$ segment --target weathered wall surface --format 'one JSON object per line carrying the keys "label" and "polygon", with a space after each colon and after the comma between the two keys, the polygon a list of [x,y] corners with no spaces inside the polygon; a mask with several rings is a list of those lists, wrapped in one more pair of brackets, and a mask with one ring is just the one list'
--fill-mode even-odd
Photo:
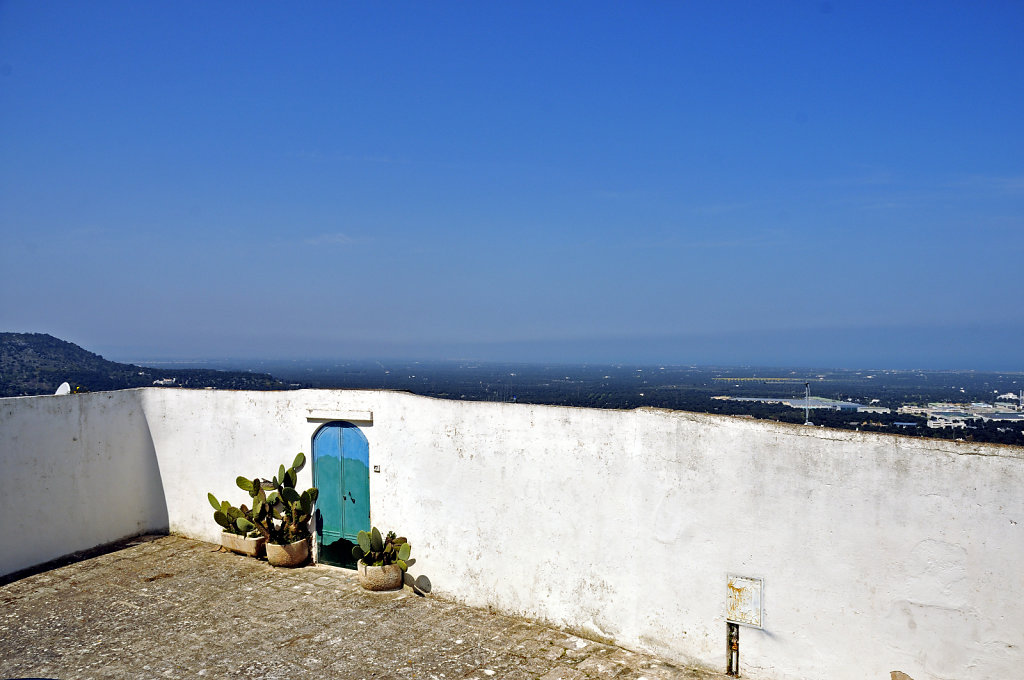
{"label": "weathered wall surface", "polygon": [[1024,660],[1024,621],[1016,601],[1023,591],[1024,456],[1020,450],[790,426],[692,414],[653,411],[619,412],[496,404],[456,404],[422,399],[404,408],[404,419],[381,429],[384,449],[370,456],[394,456],[387,485],[395,500],[377,511],[419,543],[422,569],[442,589],[465,599],[591,631],[633,646],[725,666],[725,575],[735,573],[765,578],[765,629],[741,631],[741,662],[745,676],[769,678],[884,678],[899,669],[916,679],[1013,677]]}
{"label": "weathered wall surface", "polygon": [[[145,389],[139,395],[166,497],[167,522],[173,531],[216,542],[219,531],[205,498],[207,490],[238,503],[245,497],[233,484],[237,474],[267,475],[300,450],[310,454],[310,441],[323,419],[373,411],[373,423],[358,422],[370,444],[371,500],[374,525],[408,535],[418,561],[412,572],[428,576],[436,592],[613,638],[621,644],[720,667],[725,664],[725,581],[729,572],[765,578],[765,629],[741,631],[741,667],[752,678],[885,678],[898,669],[916,679],[1014,677],[1024,661],[1024,618],[1018,615],[1024,572],[1024,450],[789,426],[738,419],[646,410],[627,412],[506,404],[453,402],[379,391],[222,392]],[[0,435],[6,470],[10,438],[5,425]],[[36,428],[20,418],[25,448]],[[303,487],[312,480],[309,466],[299,477]]]}
{"label": "weathered wall surface", "polygon": [[140,404],[138,390],[89,394],[0,399],[0,576],[72,553],[145,532],[167,530],[168,519],[155,451]]}

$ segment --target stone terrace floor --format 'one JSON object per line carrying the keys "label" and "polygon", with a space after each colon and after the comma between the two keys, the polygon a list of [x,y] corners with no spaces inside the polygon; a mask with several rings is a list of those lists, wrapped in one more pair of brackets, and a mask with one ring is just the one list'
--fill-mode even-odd
{"label": "stone terrace floor", "polygon": [[411,589],[390,593],[371,593],[359,588],[353,571],[321,566],[289,570],[270,567],[267,563],[221,551],[217,546],[174,536],[136,538],[109,552],[0,585],[0,678],[288,678],[292,680],[342,678],[506,679],[723,679],[727,676],[700,669],[678,667],[647,655],[584,639],[540,624],[413,593]]}

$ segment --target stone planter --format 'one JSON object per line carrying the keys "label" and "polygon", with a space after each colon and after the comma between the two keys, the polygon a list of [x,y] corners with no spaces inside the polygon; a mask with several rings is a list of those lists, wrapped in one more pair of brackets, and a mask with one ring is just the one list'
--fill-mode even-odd
{"label": "stone planter", "polygon": [[266,543],[266,553],[268,562],[273,566],[286,567],[292,567],[301,565],[309,558],[309,542],[306,538],[286,545],[280,545],[272,543]]}
{"label": "stone planter", "polygon": [[221,537],[222,546],[234,552],[253,557],[257,557],[260,553],[266,541],[264,537],[253,538],[227,532],[222,532]]}
{"label": "stone planter", "polygon": [[403,570],[396,564],[381,566],[368,566],[360,559],[357,565],[359,581],[363,588],[372,591],[380,591],[397,590],[403,587]]}

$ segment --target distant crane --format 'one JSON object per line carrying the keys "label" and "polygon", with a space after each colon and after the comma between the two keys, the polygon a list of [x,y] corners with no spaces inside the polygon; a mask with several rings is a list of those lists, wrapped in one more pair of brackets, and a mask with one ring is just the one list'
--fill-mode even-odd
{"label": "distant crane", "polygon": [[813,424],[809,418],[810,397],[809,382],[805,382],[805,421],[804,425],[813,426]]}

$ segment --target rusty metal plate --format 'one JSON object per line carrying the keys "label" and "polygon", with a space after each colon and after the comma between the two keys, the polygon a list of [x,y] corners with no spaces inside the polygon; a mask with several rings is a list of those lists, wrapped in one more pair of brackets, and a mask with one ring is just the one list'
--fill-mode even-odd
{"label": "rusty metal plate", "polygon": [[763,578],[732,575],[727,575],[727,604],[726,619],[730,622],[757,628],[763,628]]}

